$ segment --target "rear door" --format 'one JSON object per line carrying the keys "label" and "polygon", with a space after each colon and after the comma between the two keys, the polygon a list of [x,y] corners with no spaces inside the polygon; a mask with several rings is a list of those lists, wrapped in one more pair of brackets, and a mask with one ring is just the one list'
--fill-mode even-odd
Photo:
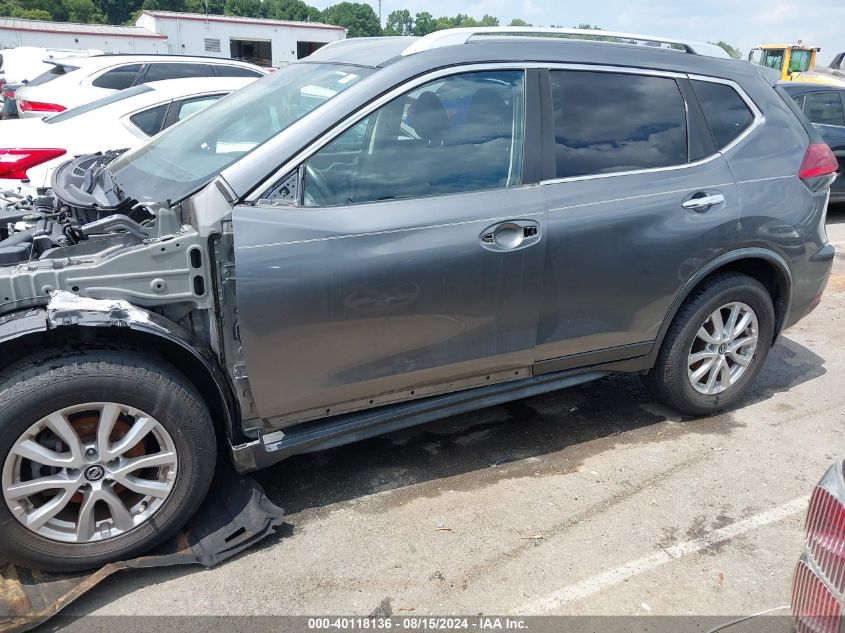
{"label": "rear door", "polygon": [[[530,155],[538,150],[539,91],[536,70],[502,69],[468,73],[452,70],[415,81],[415,85],[334,137],[254,206],[237,206],[234,215],[240,332],[253,395],[262,417],[281,416],[290,422],[528,376],[533,358],[545,246],[544,198],[532,174]],[[296,205],[274,203],[275,196],[300,199]],[[534,134],[531,145],[525,143],[526,134]]]}
{"label": "rear door", "polygon": [[716,148],[725,148],[755,123],[751,109],[740,99],[741,112],[732,118],[725,103],[714,111],[732,130],[733,140],[719,144],[710,133],[692,85],[685,75],[625,69],[582,70],[562,68],[551,69],[549,107],[553,109],[554,131],[549,140],[553,145],[554,176],[542,186],[549,206],[548,245],[537,348],[538,372],[635,357],[649,352],[675,295],[705,263],[731,248],[741,211],[737,188],[727,163]]}

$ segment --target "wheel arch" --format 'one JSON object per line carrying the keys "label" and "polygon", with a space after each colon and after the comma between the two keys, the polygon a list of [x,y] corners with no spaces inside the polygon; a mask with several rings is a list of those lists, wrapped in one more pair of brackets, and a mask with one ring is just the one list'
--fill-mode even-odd
{"label": "wheel arch", "polygon": [[709,278],[717,274],[728,271],[744,273],[760,281],[769,292],[775,308],[775,318],[774,339],[778,338],[789,309],[792,284],[792,277],[786,261],[777,253],[769,249],[750,247],[731,251],[710,261],[693,276],[675,296],[661,326],[651,356],[657,356],[671,324],[680,308],[693,291]]}
{"label": "wheel arch", "polygon": [[57,317],[43,307],[0,316],[0,371],[12,363],[33,353],[50,347],[70,344],[79,347],[106,345],[128,346],[170,363],[188,379],[204,399],[212,415],[216,431],[227,444],[243,442],[237,422],[239,418],[238,406],[231,387],[213,354],[193,339],[189,332],[177,324],[157,314],[132,306],[132,318],[123,318],[127,314],[78,311],[74,314]]}

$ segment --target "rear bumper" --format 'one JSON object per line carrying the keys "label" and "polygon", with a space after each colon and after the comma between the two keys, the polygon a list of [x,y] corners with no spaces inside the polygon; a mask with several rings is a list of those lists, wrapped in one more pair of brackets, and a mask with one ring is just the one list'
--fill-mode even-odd
{"label": "rear bumper", "polygon": [[798,277],[793,279],[792,295],[789,307],[782,329],[790,327],[811,313],[820,303],[830,276],[836,251],[832,244],[826,244],[812,255],[802,268]]}

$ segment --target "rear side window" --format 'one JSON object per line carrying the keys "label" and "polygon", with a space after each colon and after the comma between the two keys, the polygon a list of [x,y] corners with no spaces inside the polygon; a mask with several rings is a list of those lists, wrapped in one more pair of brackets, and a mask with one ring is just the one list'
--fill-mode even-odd
{"label": "rear side window", "polygon": [[818,92],[806,94],[804,104],[804,110],[811,122],[824,125],[845,126],[845,112],[843,108],[842,98],[838,92]]}
{"label": "rear side window", "polygon": [[674,79],[670,78],[613,73],[576,71],[552,71],[551,76],[554,110],[557,177],[562,178],[672,166],[688,162],[687,126],[685,102]]}
{"label": "rear side window", "polygon": [[209,77],[213,75],[209,64],[189,63],[151,63],[148,68],[144,77],[144,82],[151,82],[171,79],[175,79],[193,77]]}
{"label": "rear side window", "polygon": [[130,64],[112,69],[102,74],[93,81],[92,85],[99,88],[118,90],[122,90],[131,86],[135,77],[141,69],[141,64]]}
{"label": "rear side window", "polygon": [[161,129],[167,113],[169,102],[161,105],[151,108],[135,114],[130,117],[131,122],[149,136],[157,134]]}
{"label": "rear side window", "polygon": [[76,67],[60,65],[55,65],[49,70],[34,78],[25,85],[30,86],[36,86],[45,84],[63,75],[76,69]]}
{"label": "rear side window", "polygon": [[152,91],[152,88],[144,85],[139,85],[125,90],[108,94],[107,96],[89,103],[59,113],[42,120],[46,123],[50,124],[59,123],[74,118],[78,116],[140,94]]}
{"label": "rear side window", "polygon": [[221,77],[244,77],[255,78],[262,77],[264,74],[252,69],[234,66],[214,65],[213,68],[215,75]]}
{"label": "rear side window", "polygon": [[751,126],[754,120],[754,114],[733,87],[725,84],[693,80],[692,83],[717,147],[720,149],[724,148]]}

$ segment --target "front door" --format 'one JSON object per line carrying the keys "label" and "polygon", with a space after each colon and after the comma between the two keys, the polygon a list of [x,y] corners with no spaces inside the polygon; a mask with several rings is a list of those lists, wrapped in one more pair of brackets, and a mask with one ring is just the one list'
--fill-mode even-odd
{"label": "front door", "polygon": [[243,205],[235,208],[234,223],[240,333],[253,396],[261,416],[278,418],[287,423],[528,375],[536,338],[545,243],[545,202],[539,186],[524,186],[525,74],[521,69],[452,74],[426,83],[379,108],[311,155],[300,169],[301,202],[295,206]]}

